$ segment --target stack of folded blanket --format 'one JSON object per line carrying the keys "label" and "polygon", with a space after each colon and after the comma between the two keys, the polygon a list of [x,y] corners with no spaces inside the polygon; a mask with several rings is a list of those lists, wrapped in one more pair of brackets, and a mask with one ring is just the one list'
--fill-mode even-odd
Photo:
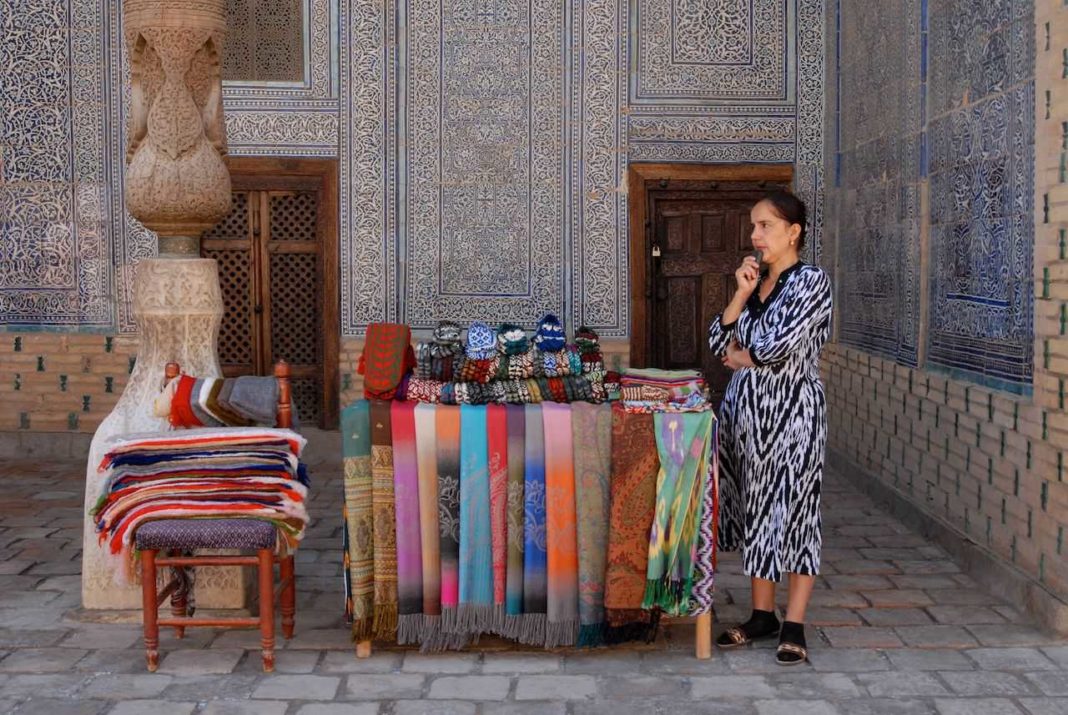
{"label": "stack of folded blanket", "polygon": [[279,391],[277,379],[273,377],[243,376],[232,378],[197,378],[182,374],[171,380],[155,402],[154,409],[156,416],[168,418],[172,426],[178,428],[251,426],[256,425],[271,427],[275,426]]}
{"label": "stack of folded blanket", "polygon": [[641,369],[631,368],[621,378],[620,383],[624,407],[630,412],[674,412],[705,411],[711,409],[707,386],[701,372],[693,370],[664,370],[652,368]]}
{"label": "stack of folded blanket", "polygon": [[122,437],[111,443],[98,469],[105,477],[98,501],[90,510],[102,546],[112,555],[132,555],[135,531],[149,521],[173,518],[247,518],[265,520],[278,527],[280,549],[294,549],[303,536],[308,517],[306,506],[309,483],[307,471],[299,459],[306,440],[289,429],[242,428],[198,429]]}

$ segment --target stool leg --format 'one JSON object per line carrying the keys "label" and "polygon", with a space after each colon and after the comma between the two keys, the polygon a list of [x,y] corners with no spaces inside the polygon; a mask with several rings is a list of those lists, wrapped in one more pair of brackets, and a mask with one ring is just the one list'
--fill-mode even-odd
{"label": "stool leg", "polygon": [[258,554],[259,562],[258,566],[259,586],[259,622],[261,634],[262,659],[264,672],[273,672],[275,663],[274,648],[275,644],[274,629],[274,618],[273,575],[274,557],[272,549],[259,549]]}
{"label": "stool leg", "polygon": [[146,662],[148,671],[155,672],[158,668],[159,653],[158,649],[159,639],[156,578],[155,550],[145,550],[141,552],[143,612],[143,626],[146,654]]}
{"label": "stool leg", "polygon": [[282,590],[280,601],[283,634],[286,639],[292,638],[294,629],[295,603],[295,579],[294,558],[291,554],[280,560],[280,578],[285,585]]}
{"label": "stool leg", "polygon": [[[187,603],[188,593],[183,589],[176,589],[171,596],[171,612],[174,617],[185,617],[187,614]],[[182,626],[174,626],[176,638],[180,639],[184,638],[185,628]],[[181,552],[173,549],[170,553],[171,556],[180,556]]]}

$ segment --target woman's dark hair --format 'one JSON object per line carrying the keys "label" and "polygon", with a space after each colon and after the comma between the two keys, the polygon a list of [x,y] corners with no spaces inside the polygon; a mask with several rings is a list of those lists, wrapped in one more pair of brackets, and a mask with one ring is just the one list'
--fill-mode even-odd
{"label": "woman's dark hair", "polygon": [[807,210],[804,202],[792,193],[785,190],[772,190],[767,193],[762,200],[769,203],[778,217],[790,223],[800,225],[801,229],[798,240],[798,252],[804,248],[807,229]]}

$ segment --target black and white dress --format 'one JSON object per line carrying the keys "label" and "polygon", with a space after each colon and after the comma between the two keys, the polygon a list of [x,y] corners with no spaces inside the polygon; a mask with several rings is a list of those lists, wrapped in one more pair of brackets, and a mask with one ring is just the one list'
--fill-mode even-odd
{"label": "black and white dress", "polygon": [[828,276],[822,269],[800,262],[782,272],[766,302],[759,300],[759,284],[736,322],[725,326],[720,315],[709,326],[709,344],[714,354],[723,355],[732,339],[748,350],[756,367],[739,369],[732,376],[720,410],[720,506],[719,547],[727,551],[742,548],[743,571],[751,576],[779,582],[783,573],[818,574],[821,554],[820,496],[827,434],[826,400],[819,372],[819,355],[831,329],[832,292]]}

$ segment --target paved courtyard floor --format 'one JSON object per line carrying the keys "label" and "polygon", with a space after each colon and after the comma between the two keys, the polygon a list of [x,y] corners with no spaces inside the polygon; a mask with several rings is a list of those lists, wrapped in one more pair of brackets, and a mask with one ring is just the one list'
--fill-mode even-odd
{"label": "paved courtyard floor", "polygon": [[[815,715],[823,713],[941,715],[1068,715],[1068,641],[1041,632],[1015,607],[987,594],[944,553],[874,505],[843,478],[828,475],[824,499],[824,570],[817,583],[807,631],[812,663],[796,667],[776,666],[772,644],[731,652],[716,651],[711,662],[694,660],[692,625],[668,624],[654,644],[605,650],[548,652],[505,648],[501,641],[484,642],[481,651],[425,656],[411,650],[379,647],[369,660],[356,660],[341,613],[339,536],[341,483],[337,465],[327,462],[314,466],[313,524],[299,553],[297,635],[280,646],[276,674],[261,673],[257,632],[192,629],[181,642],[161,628],[161,667],[156,675],[145,672],[140,627],[133,623],[104,623],[79,609],[83,465],[75,462],[7,461],[0,465],[5,491],[0,507],[0,713],[162,715],[193,713],[277,715],[402,715],[422,713],[501,715],[700,713]],[[723,555],[717,577],[717,632],[748,614],[748,589],[735,555]]]}

